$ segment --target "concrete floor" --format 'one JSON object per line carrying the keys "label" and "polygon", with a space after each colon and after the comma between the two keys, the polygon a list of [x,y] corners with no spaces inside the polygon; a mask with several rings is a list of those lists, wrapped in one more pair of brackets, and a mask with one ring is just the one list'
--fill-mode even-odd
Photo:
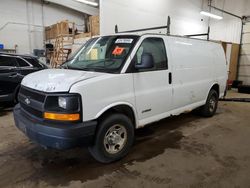
{"label": "concrete floor", "polygon": [[[250,187],[250,103],[220,102],[217,114],[212,118],[207,119],[188,114],[166,119],[136,132],[137,137],[136,142],[129,155],[121,161],[112,164],[106,165],[101,164],[94,161],[85,149],[77,149],[66,151],[45,150],[37,145],[32,143],[21,133],[14,126],[11,109],[6,109],[0,113],[0,188],[11,187],[34,187],[38,188],[51,187],[70,187],[74,188],[89,187],[171,187],[190,187],[194,188],[207,187]],[[239,94],[229,93],[232,96],[239,96]],[[244,95],[244,97],[250,97],[250,95]]]}

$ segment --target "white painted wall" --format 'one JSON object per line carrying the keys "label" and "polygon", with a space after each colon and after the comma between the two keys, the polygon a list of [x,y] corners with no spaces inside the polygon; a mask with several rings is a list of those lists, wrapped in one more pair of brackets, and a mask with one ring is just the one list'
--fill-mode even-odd
{"label": "white painted wall", "polygon": [[[241,34],[242,24],[240,19],[217,11],[212,10],[212,12],[214,12],[218,15],[222,16],[224,20],[218,21],[216,21],[213,19],[210,20],[211,30],[211,38],[215,40],[219,40],[223,41],[236,43],[240,43]],[[213,3],[214,6],[234,14],[239,16],[242,17],[243,15],[247,15],[250,10],[250,9],[246,7],[248,1],[246,0],[236,0],[238,1],[232,0],[215,0]]]}
{"label": "white painted wall", "polygon": [[201,1],[197,0],[180,0],[176,1],[170,0],[125,0],[121,1],[113,0],[101,0],[100,5],[101,29],[101,34],[109,34],[114,32],[114,27],[117,23],[120,31],[127,30],[149,27],[167,25],[167,15],[171,16],[172,20],[171,29],[171,33],[180,35],[207,32],[207,20],[201,21],[202,17],[200,14],[200,12],[202,5]]}
{"label": "white painted wall", "polygon": [[[100,5],[101,27],[101,34],[109,34],[114,33],[114,28],[117,23],[120,31],[157,26],[166,24],[167,16],[170,15],[172,20],[171,27],[171,34],[181,35],[199,33],[206,33],[209,24],[211,27],[211,39],[225,41],[227,42],[240,43],[241,26],[241,22],[239,19],[223,14],[224,19],[220,21],[208,18],[204,16],[200,15],[200,11],[204,8],[202,0],[146,0],[125,0],[121,1],[113,0],[101,0]],[[238,15],[240,16],[248,14],[250,15],[250,0],[217,0],[213,1],[213,5]],[[204,0],[204,5],[207,5],[207,0]]]}
{"label": "white painted wall", "polygon": [[24,25],[10,24],[5,27],[1,30],[2,26],[9,22],[14,22],[28,24],[32,24],[42,26],[48,26],[53,24],[62,20],[67,20],[72,21],[81,26],[78,27],[83,27],[84,23],[83,14],[64,7],[52,4],[45,4],[43,8],[40,0],[0,0],[0,43],[4,44],[6,48],[14,48],[14,45],[18,44],[18,53],[22,53],[31,54],[33,51],[33,49],[39,49],[43,48],[43,27],[37,27]]}
{"label": "white painted wall", "polygon": [[[146,27],[165,25],[167,21],[167,16],[170,15],[172,19],[171,29],[171,33],[174,34],[180,35],[206,32],[209,21],[209,19],[199,14],[202,8],[202,0],[125,0],[121,1],[115,0],[101,0],[100,4],[101,34],[107,34],[114,33],[114,27],[117,23],[119,26],[119,30],[128,30]],[[2,26],[9,22],[28,23],[43,26],[42,7],[41,0],[0,0],[0,43],[4,44],[6,48],[14,48],[14,44],[18,44],[18,53],[32,53],[33,49],[38,48],[43,48],[43,31],[42,27],[29,27],[25,25],[16,25],[10,24],[1,30]],[[211,30],[211,38],[217,40],[239,43],[240,39],[240,33],[241,25],[239,20],[227,15],[223,15],[224,19],[222,21],[210,20]],[[47,26],[66,19],[73,21],[80,25],[84,25],[83,14],[54,4],[45,4],[43,9],[44,15],[44,25]],[[225,4],[223,5],[224,0],[216,0],[214,5],[239,15],[250,15],[250,0],[225,0]],[[204,22],[200,20],[204,18]],[[162,32],[166,32],[164,29]]]}
{"label": "white painted wall", "polygon": [[211,27],[211,33],[210,35],[211,39],[221,41],[230,42],[239,44],[240,43],[241,35],[242,24],[240,19],[230,16],[227,15],[223,15],[223,20],[221,21],[215,21],[211,19],[210,25]]}

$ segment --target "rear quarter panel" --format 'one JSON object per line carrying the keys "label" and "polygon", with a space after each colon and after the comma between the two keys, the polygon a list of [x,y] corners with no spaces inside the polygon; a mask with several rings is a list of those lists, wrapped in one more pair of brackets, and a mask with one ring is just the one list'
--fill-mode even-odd
{"label": "rear quarter panel", "polygon": [[219,43],[214,43],[212,48],[211,50],[214,63],[215,66],[213,68],[215,80],[215,82],[219,84],[220,98],[223,97],[226,89],[227,80],[228,78],[227,65],[226,56],[221,44]]}

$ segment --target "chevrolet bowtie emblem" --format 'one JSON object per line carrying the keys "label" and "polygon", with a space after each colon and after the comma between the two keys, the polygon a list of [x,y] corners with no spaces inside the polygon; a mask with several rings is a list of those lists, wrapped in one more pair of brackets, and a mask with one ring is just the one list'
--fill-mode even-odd
{"label": "chevrolet bowtie emblem", "polygon": [[26,97],[25,102],[28,106],[29,105],[31,101],[29,100],[31,99],[27,98]]}

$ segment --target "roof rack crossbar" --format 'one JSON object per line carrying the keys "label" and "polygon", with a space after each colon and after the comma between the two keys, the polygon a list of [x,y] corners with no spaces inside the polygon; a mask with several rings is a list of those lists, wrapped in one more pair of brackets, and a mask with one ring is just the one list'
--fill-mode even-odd
{"label": "roof rack crossbar", "polygon": [[209,33],[205,33],[201,34],[197,34],[187,35],[184,36],[188,37],[194,37],[203,36],[207,36],[208,34]]}
{"label": "roof rack crossbar", "polygon": [[128,33],[137,32],[151,30],[164,29],[169,27],[167,26],[161,26],[157,27],[154,27],[141,29],[133,30],[119,32],[119,31],[115,33]]}
{"label": "roof rack crossbar", "polygon": [[166,29],[167,29],[167,34],[170,35],[170,27],[171,21],[170,16],[168,16],[167,23],[167,24],[168,25],[164,26],[153,27],[140,29],[125,31],[118,31],[118,25],[115,25],[115,33],[129,33],[138,32],[151,30]]}
{"label": "roof rack crossbar", "polygon": [[207,36],[207,40],[209,41],[210,37],[210,27],[209,25],[207,33],[196,34],[188,35],[183,35],[186,37],[196,37],[203,36]]}

